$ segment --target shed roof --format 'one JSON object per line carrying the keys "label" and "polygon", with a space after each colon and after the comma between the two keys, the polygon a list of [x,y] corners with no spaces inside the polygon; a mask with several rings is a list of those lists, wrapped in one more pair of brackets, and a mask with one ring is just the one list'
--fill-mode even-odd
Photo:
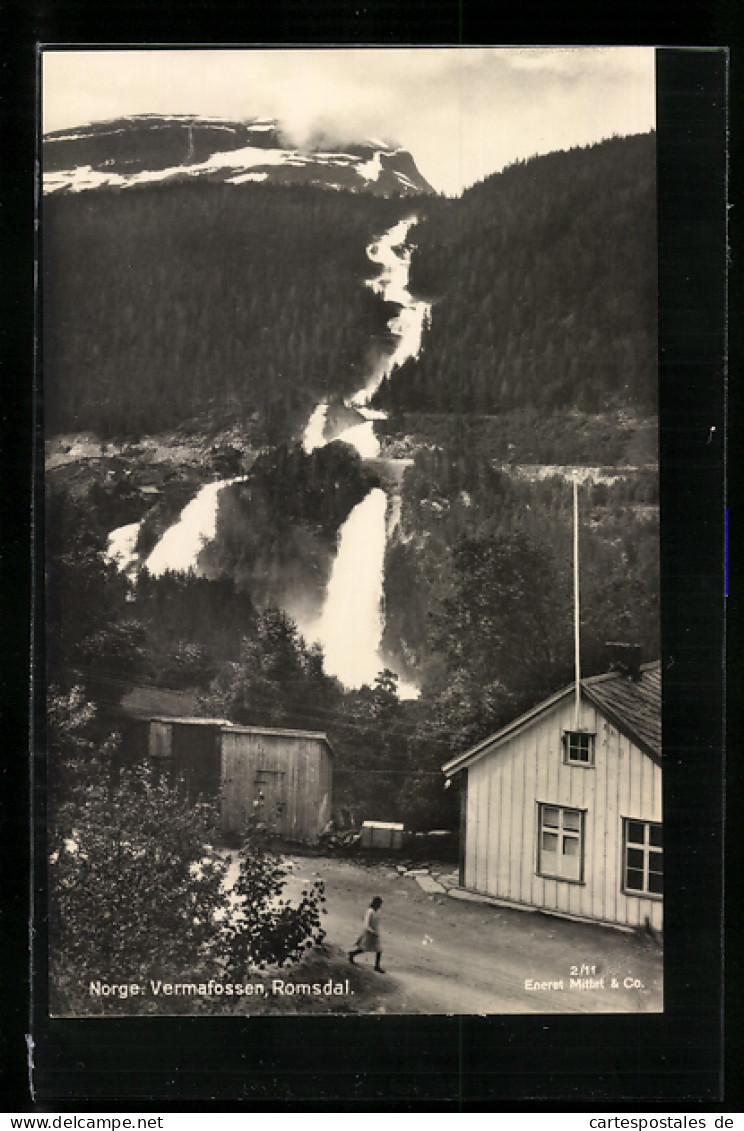
{"label": "shed roof", "polygon": [[225,728],[231,733],[242,733],[280,737],[301,738],[325,742],[332,752],[332,747],[326,733],[292,729],[253,726],[225,723]]}
{"label": "shed roof", "polygon": [[[613,671],[588,678],[580,681],[581,693],[621,731],[657,762],[661,756],[661,679],[660,660],[641,666],[641,679],[634,681],[621,671]],[[494,733],[442,766],[443,771],[448,777],[476,761],[481,755],[504,743],[522,731],[548,710],[576,691],[574,682]]]}
{"label": "shed roof", "polygon": [[150,719],[156,716],[171,717],[193,716],[197,708],[197,693],[173,689],[136,686],[122,698],[120,705],[122,712],[127,716],[143,719]]}
{"label": "shed roof", "polygon": [[207,727],[215,727],[233,734],[251,734],[275,737],[297,738],[321,741],[327,745],[332,754],[333,748],[326,733],[284,728],[276,728],[235,724],[225,719],[208,717],[159,715],[150,717],[149,721],[153,722],[188,726]]}
{"label": "shed roof", "polygon": [[215,727],[230,726],[229,720],[218,718],[195,716],[185,716],[157,715],[149,717],[151,722],[165,723],[194,726],[208,726]]}

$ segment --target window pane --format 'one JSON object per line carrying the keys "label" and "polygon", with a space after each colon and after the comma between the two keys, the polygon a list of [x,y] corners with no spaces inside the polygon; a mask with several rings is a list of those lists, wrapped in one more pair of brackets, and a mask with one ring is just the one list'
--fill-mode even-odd
{"label": "window pane", "polygon": [[628,822],[628,828],[627,837],[628,841],[641,845],[645,843],[644,836],[644,824],[639,822],[632,822]]}
{"label": "window pane", "polygon": [[663,876],[653,873],[649,873],[649,892],[656,894],[663,894]]}
{"label": "window pane", "polygon": [[651,851],[649,854],[649,871],[663,874],[663,854],[660,852]]}
{"label": "window pane", "polygon": [[566,745],[567,757],[568,761],[579,762],[585,764],[590,764],[592,759],[593,739],[594,735],[575,732],[566,732],[564,736],[564,741]]}
{"label": "window pane", "polygon": [[649,827],[649,844],[656,847],[662,847],[663,842],[662,839],[662,826],[651,824]]}
{"label": "window pane", "polygon": [[581,815],[579,811],[573,810],[564,810],[563,828],[568,831],[579,832],[581,827]]}
{"label": "window pane", "polygon": [[555,805],[541,805],[540,810],[541,821],[539,838],[540,853],[539,869],[544,874],[571,881],[579,881],[581,876],[583,848],[582,841],[582,811]]}
{"label": "window pane", "polygon": [[627,862],[629,868],[639,869],[643,872],[644,854],[642,850],[633,848],[628,848],[627,855]]}
{"label": "window pane", "polygon": [[635,891],[643,891],[643,872],[634,869],[628,868],[627,872],[626,885],[627,888]]}
{"label": "window pane", "polygon": [[566,858],[564,857],[562,863],[562,872],[563,878],[578,881],[580,880],[581,860],[578,854],[575,856]]}

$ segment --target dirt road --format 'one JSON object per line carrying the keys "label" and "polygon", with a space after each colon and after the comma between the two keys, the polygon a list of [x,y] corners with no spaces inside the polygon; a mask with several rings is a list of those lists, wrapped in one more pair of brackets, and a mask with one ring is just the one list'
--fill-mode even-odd
{"label": "dirt road", "polygon": [[[286,893],[295,896],[305,883],[321,877],[325,883],[328,913],[324,918],[328,947],[348,950],[359,933],[365,909],[373,895],[382,896],[383,955],[379,1013],[544,1013],[653,1012],[662,1010],[662,950],[653,940],[593,925],[566,921],[540,914],[460,901],[445,894],[427,894],[411,876],[399,876],[394,867],[378,864],[368,866],[348,859],[294,855],[286,857],[293,876]],[[373,956],[364,954],[356,962],[371,972]]]}

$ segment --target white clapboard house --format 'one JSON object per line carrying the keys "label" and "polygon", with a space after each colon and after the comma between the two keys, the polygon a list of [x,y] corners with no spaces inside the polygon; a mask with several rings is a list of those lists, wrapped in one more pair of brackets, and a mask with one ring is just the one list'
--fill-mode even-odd
{"label": "white clapboard house", "polygon": [[662,776],[661,765],[661,679],[659,663],[640,665],[636,659],[622,669],[580,680],[578,696],[575,682],[443,766],[446,777],[457,779],[461,793],[460,885],[505,902],[606,924],[662,929],[663,917]]}

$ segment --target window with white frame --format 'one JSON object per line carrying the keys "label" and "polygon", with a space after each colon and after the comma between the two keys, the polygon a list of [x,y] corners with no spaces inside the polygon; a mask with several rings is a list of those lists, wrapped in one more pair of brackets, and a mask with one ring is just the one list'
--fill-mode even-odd
{"label": "window with white frame", "polygon": [[581,731],[563,731],[563,743],[564,763],[589,767],[594,766],[595,734],[591,732]]}
{"label": "window with white frame", "polygon": [[624,855],[623,890],[630,894],[641,894],[659,898],[663,895],[663,850],[662,827],[660,823],[639,821],[625,818],[624,823]]}
{"label": "window with white frame", "polygon": [[545,876],[575,882],[581,882],[583,878],[584,834],[584,815],[582,810],[541,803],[538,806],[538,873]]}

